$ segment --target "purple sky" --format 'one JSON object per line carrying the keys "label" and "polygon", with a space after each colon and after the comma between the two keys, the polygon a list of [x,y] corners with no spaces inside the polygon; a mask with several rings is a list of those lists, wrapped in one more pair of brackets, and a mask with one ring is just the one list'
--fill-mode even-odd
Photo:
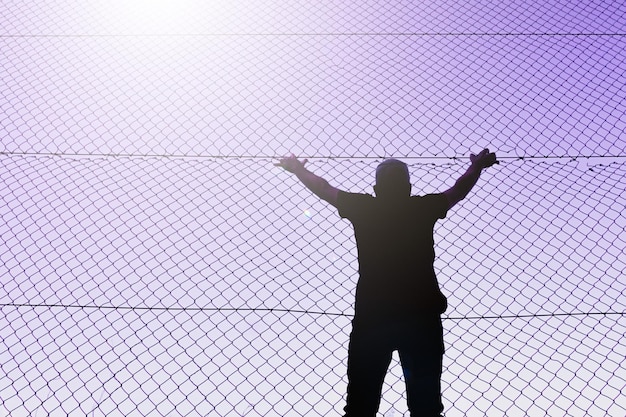
{"label": "purple sky", "polygon": [[[443,191],[467,168],[469,154],[489,146],[502,162],[484,173],[473,193],[436,225],[438,280],[451,305],[444,317],[447,350],[443,381],[446,416],[472,414],[576,416],[625,415],[625,258],[626,96],[626,7],[620,2],[295,2],[157,1],[65,2],[4,2],[0,8],[0,216],[0,334],[0,415],[216,415],[221,416],[340,415],[345,387],[345,362],[356,274],[356,256],[351,226],[273,164],[276,156],[292,152],[310,159],[310,168],[344,190],[372,192],[373,170],[382,157],[395,156],[409,163],[415,194]],[[387,417],[407,414],[399,367],[393,362],[379,412]]]}

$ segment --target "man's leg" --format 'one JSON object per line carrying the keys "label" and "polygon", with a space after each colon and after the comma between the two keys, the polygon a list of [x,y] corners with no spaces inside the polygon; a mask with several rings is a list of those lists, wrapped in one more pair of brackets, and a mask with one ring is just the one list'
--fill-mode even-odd
{"label": "man's leg", "polygon": [[407,337],[403,339],[398,351],[407,387],[407,401],[411,417],[439,417],[443,411],[443,405],[441,399],[441,384],[442,360],[444,351],[443,340],[443,332],[440,318],[436,317],[418,321],[405,327]]}
{"label": "man's leg", "polygon": [[347,373],[348,377],[347,400],[344,417],[375,417],[380,403],[382,387],[386,373],[390,363],[392,351],[388,345],[388,338],[378,330],[362,324],[353,325],[349,343]]}

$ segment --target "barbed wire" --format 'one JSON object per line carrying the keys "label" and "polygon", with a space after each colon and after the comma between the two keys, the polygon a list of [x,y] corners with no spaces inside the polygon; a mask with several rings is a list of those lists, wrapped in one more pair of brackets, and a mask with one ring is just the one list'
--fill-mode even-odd
{"label": "barbed wire", "polygon": [[[66,308],[87,309],[110,310],[181,311],[249,312],[272,312],[302,314],[337,316],[354,317],[354,314],[326,312],[322,311],[302,310],[271,308],[235,308],[213,307],[155,307],[133,306],[80,305],[64,304],[22,304],[7,303],[0,304],[0,308],[7,307],[13,307],[20,308],[24,307],[37,308]],[[626,312],[610,311],[602,312],[584,312],[562,313],[527,314],[509,315],[472,316],[456,317],[446,316],[441,320],[470,320],[493,319],[504,319],[527,318],[550,317],[580,316],[607,315],[626,315]]]}

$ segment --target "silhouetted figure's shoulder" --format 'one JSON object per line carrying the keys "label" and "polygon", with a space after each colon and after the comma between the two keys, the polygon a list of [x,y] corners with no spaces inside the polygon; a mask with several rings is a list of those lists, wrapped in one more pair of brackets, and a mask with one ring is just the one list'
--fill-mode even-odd
{"label": "silhouetted figure's shoulder", "polygon": [[363,193],[354,193],[339,191],[337,198],[337,207],[340,217],[352,220],[356,220],[373,216],[377,217],[382,216],[419,216],[422,220],[433,221],[445,218],[447,213],[449,204],[446,196],[442,193],[432,194],[428,194],[420,196],[410,196],[393,199],[376,197],[372,195]]}

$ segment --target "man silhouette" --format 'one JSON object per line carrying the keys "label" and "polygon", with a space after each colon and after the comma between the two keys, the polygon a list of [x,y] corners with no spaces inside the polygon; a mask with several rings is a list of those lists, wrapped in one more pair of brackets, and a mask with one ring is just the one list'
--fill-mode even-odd
{"label": "man silhouette", "polygon": [[281,159],[276,165],[296,175],[299,180],[316,195],[336,207],[340,216],[351,221],[354,228],[359,264],[359,278],[356,290],[355,312],[349,341],[347,370],[348,381],[345,417],[374,417],[379,407],[383,382],[394,350],[398,351],[406,383],[408,408],[412,417],[440,416],[443,410],[441,398],[441,377],[444,348],[441,315],[447,308],[447,299],[440,291],[433,267],[435,257],[433,231],[436,220],[445,218],[448,210],[465,197],[477,182],[482,170],[497,163],[495,154],[486,149],[470,157],[471,165],[452,187],[442,193],[412,197],[408,165],[396,159],[386,159],[376,168],[374,189],[375,195],[342,192],[305,168],[306,160],[300,161],[293,155]]}

